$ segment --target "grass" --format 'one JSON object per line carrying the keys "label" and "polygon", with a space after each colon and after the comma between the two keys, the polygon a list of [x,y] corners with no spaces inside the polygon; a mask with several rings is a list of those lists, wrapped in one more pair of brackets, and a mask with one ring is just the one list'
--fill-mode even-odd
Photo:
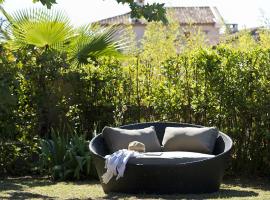
{"label": "grass", "polygon": [[24,177],[22,178],[7,178],[0,181],[0,199],[91,199],[161,199],[246,199],[264,200],[270,199],[270,181],[266,179],[242,179],[238,178],[225,180],[221,187],[220,191],[216,193],[199,195],[191,195],[193,194],[185,195],[134,195],[116,194],[105,195],[98,181],[69,182],[53,182],[44,178],[38,178]]}

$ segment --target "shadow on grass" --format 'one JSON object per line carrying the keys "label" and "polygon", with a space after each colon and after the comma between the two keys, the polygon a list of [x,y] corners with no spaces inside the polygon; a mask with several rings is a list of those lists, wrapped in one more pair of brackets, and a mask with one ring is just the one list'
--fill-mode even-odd
{"label": "shadow on grass", "polygon": [[[220,198],[224,199],[231,198],[240,198],[244,199],[250,197],[255,197],[259,196],[260,190],[265,191],[270,191],[270,181],[266,179],[260,179],[234,178],[230,178],[224,180],[220,190],[216,193],[204,194],[178,194],[168,195],[146,194],[130,194],[112,193],[102,196],[105,194],[100,194],[101,198],[94,198],[97,199],[111,199],[113,200],[130,198],[135,199],[155,199],[157,198],[166,200],[171,199],[213,199]],[[55,199],[56,197],[49,196],[43,195],[33,192],[29,192],[25,191],[26,188],[30,188],[46,186],[52,186],[58,183],[45,178],[23,177],[25,178],[11,178],[0,180],[0,194],[0,199]],[[71,185],[75,184],[81,186],[87,185],[88,186],[92,186],[96,185],[100,188],[99,181],[94,180],[89,181],[64,182],[68,185],[71,184]],[[2,190],[4,194],[1,194]],[[87,198],[91,199],[92,197]]]}
{"label": "shadow on grass", "polygon": [[[54,185],[61,182],[55,182],[50,180],[50,179],[42,177],[19,177],[17,178],[9,178],[2,180],[0,180],[0,192],[5,191],[12,190],[21,191],[25,188],[24,187],[30,188]],[[98,180],[87,180],[85,181],[65,181],[66,184],[72,184],[76,183],[76,185],[98,185],[100,184]]]}
{"label": "shadow on grass", "polygon": [[23,190],[23,187],[32,187],[47,186],[56,184],[48,179],[40,177],[41,178],[24,177],[20,177],[18,178],[9,178],[2,180],[0,180],[0,192],[4,191],[13,190],[17,190],[15,191],[22,190]]}
{"label": "shadow on grass", "polygon": [[140,194],[133,194],[127,195],[129,194],[113,193],[108,194],[103,198],[100,199],[110,199],[115,200],[119,199],[133,197],[131,198],[148,199],[155,199],[157,198],[166,200],[171,199],[207,199],[226,198],[224,199],[231,198],[242,198],[244,199],[248,197],[257,197],[259,194],[255,191],[253,191],[257,189],[265,191],[270,191],[270,181],[264,178],[265,179],[254,178],[256,179],[238,178],[229,178],[223,182],[223,184],[221,188],[218,192],[207,194],[174,194],[170,195]]}
{"label": "shadow on grass", "polygon": [[223,183],[227,186],[236,187],[247,188],[258,189],[264,191],[270,191],[270,179],[264,178],[228,178],[223,181]]}
{"label": "shadow on grass", "polygon": [[70,184],[83,185],[81,186],[86,185],[100,185],[100,182],[97,180],[86,180],[82,181],[63,181],[67,184]]}
{"label": "shadow on grass", "polygon": [[47,179],[43,178],[22,177],[21,177],[19,178],[8,178],[0,181],[0,193],[6,191],[6,195],[4,196],[0,196],[0,199],[55,199],[49,196],[48,196],[24,191],[25,187],[30,187],[28,188],[42,186],[46,186],[54,184],[54,183]]}
{"label": "shadow on grass", "polygon": [[22,190],[23,186],[15,183],[13,182],[5,181],[7,180],[3,181],[1,179],[0,184],[0,192],[1,192],[9,190]]}
{"label": "shadow on grass", "polygon": [[9,192],[9,197],[1,197],[0,195],[0,199],[27,199],[44,199],[51,200],[55,199],[55,198],[48,196],[34,193],[26,192],[18,191],[20,192]]}
{"label": "shadow on grass", "polygon": [[[50,199],[48,200],[56,199],[56,197],[47,196],[47,195],[38,194],[34,192],[26,192],[25,190],[26,188],[30,188],[46,186],[52,186],[60,182],[54,182],[47,178],[41,177],[19,177],[17,178],[7,178],[3,180],[0,180],[0,198],[1,200],[8,199]],[[69,182],[65,182],[65,184],[69,184],[84,185],[99,185],[99,181],[93,180],[89,181],[85,181]],[[2,195],[1,192],[5,192]]]}
{"label": "shadow on grass", "polygon": [[232,189],[220,189],[220,191],[215,193],[205,194],[175,194],[169,195],[141,194],[140,195],[136,194],[134,195],[130,194],[130,195],[118,193],[112,193],[107,195],[103,198],[100,199],[103,199],[114,200],[126,198],[130,197],[134,197],[136,199],[157,199],[157,198],[166,200],[175,199],[207,199],[226,198],[231,198],[236,197],[240,198],[251,197],[255,197],[259,194],[253,191],[244,191]]}

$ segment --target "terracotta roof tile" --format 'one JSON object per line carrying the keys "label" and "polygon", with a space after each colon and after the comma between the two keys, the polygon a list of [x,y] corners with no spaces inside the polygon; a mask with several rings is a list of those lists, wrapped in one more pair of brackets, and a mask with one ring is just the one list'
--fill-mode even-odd
{"label": "terracotta roof tile", "polygon": [[[167,13],[168,13],[172,11],[175,15],[180,24],[214,24],[216,21],[215,16],[210,7],[166,7]],[[131,22],[130,17],[130,13],[126,13],[124,14],[105,19],[99,21],[97,22],[103,25],[114,24],[130,24]],[[140,21],[142,23],[148,23],[144,20]]]}
{"label": "terracotta roof tile", "polygon": [[128,24],[132,23],[130,21],[130,13],[127,13],[120,15],[109,18],[104,19],[97,22],[103,25],[112,24]]}

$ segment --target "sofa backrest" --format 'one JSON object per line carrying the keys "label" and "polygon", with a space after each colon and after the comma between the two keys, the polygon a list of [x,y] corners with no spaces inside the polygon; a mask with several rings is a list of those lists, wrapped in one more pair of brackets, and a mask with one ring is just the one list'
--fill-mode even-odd
{"label": "sofa backrest", "polygon": [[[121,127],[121,128],[130,129],[138,129],[145,128],[150,126],[154,126],[160,143],[161,145],[165,130],[166,127],[203,127],[199,125],[188,124],[182,123],[158,122],[151,122],[149,123],[141,123],[122,126]],[[216,141],[215,146],[213,152],[214,156],[225,152],[230,150],[232,147],[232,140],[228,136],[223,133],[219,132],[219,135]],[[109,154],[109,152],[108,147],[104,144],[106,144],[103,137],[102,138],[102,134],[98,134],[91,142],[90,145],[89,145],[92,151],[100,155],[104,156],[108,154]]]}

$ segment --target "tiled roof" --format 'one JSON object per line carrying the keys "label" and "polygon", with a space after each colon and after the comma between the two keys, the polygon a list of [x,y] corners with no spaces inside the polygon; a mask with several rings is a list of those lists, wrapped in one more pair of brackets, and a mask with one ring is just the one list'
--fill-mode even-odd
{"label": "tiled roof", "polygon": [[215,17],[210,7],[170,7],[172,8],[167,8],[167,12],[171,12],[174,13],[175,17],[180,23],[181,24],[191,24],[189,23],[196,24],[210,24],[215,23]]}
{"label": "tiled roof", "polygon": [[[176,20],[178,20],[180,24],[212,24],[216,23],[215,15],[210,7],[166,7],[167,13],[173,12],[175,16]],[[131,22],[130,17],[130,13],[126,13],[124,14],[105,19],[99,21],[97,22],[103,25],[114,24],[130,24]],[[142,24],[146,23],[146,21],[144,20],[140,21]]]}

